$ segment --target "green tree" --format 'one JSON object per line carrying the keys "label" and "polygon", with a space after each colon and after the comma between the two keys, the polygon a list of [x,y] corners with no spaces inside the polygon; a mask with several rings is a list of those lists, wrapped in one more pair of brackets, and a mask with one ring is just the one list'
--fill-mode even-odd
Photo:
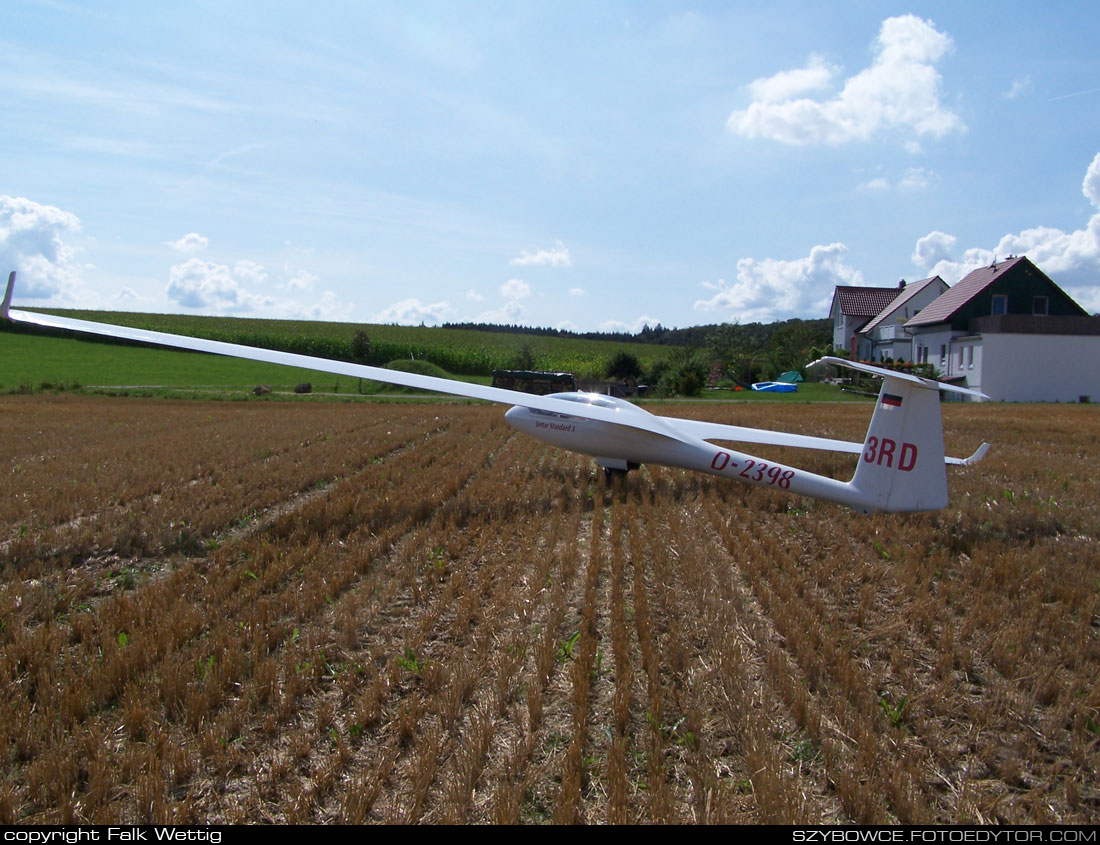
{"label": "green tree", "polygon": [[682,349],[673,354],[669,360],[657,384],[658,392],[663,395],[694,396],[700,394],[706,382],[709,368],[704,357],[694,350]]}
{"label": "green tree", "polygon": [[371,347],[371,343],[366,333],[362,330],[357,330],[354,335],[351,344],[351,352],[353,360],[360,363],[368,363],[370,359]]}
{"label": "green tree", "polygon": [[613,355],[608,364],[605,373],[606,377],[627,381],[635,382],[642,374],[642,368],[637,356],[628,351],[620,350]]}

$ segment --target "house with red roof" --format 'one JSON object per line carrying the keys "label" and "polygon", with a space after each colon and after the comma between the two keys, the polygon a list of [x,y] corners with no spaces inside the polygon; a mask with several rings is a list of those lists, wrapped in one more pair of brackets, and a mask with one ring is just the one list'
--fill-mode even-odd
{"label": "house with red roof", "polygon": [[904,280],[898,287],[836,286],[830,312],[833,325],[833,348],[840,350],[859,350],[859,341],[858,332],[870,321],[881,313],[897,297],[904,286]]}

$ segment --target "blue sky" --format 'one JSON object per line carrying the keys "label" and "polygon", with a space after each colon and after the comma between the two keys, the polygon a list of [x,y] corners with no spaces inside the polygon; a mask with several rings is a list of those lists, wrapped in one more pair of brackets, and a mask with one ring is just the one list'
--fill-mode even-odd
{"label": "blue sky", "polygon": [[476,320],[592,330],[825,316],[835,284],[891,285],[940,273],[949,283],[998,256],[1026,253],[1091,312],[1100,310],[1100,15],[1087,3],[676,3],[80,3],[6,1],[0,9],[0,267],[20,270],[16,304],[413,323]]}

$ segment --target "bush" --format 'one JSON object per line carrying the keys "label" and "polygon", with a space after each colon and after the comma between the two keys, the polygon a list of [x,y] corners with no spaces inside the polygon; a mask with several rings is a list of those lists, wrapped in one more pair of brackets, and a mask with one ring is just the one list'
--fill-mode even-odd
{"label": "bush", "polygon": [[621,350],[614,354],[608,363],[605,372],[606,377],[627,381],[636,381],[642,374],[642,368],[637,356],[630,352]]}

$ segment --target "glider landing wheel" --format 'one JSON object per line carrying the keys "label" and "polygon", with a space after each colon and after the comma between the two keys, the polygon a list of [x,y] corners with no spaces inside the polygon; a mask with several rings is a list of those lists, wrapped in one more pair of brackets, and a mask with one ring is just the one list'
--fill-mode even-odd
{"label": "glider landing wheel", "polygon": [[626,477],[629,470],[609,467],[603,467],[605,481],[608,485],[612,484],[616,479],[622,479]]}

